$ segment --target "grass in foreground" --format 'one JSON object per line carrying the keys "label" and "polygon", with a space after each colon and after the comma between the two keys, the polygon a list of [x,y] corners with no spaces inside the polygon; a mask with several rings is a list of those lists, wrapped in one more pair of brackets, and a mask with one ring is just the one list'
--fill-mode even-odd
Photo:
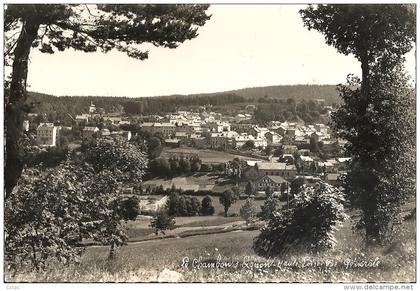
{"label": "grass in foreground", "polygon": [[[71,266],[51,269],[43,273],[22,272],[12,278],[6,272],[6,281],[25,282],[151,282],[156,281],[160,272],[166,268],[179,272],[183,275],[183,281],[190,282],[326,282],[411,282],[415,281],[415,219],[404,222],[404,229],[401,233],[400,239],[390,246],[365,249],[360,236],[351,232],[351,222],[349,221],[338,231],[336,236],[339,243],[335,249],[325,253],[317,254],[291,254],[275,261],[294,262],[299,264],[281,268],[265,268],[263,264],[270,264],[272,260],[259,257],[255,255],[252,249],[252,241],[259,231],[243,231],[195,236],[129,244],[121,249],[116,259],[112,261],[107,261],[108,247],[89,247],[79,263]],[[239,268],[205,268],[205,263],[217,263],[219,259],[225,262],[238,262]],[[348,267],[345,262],[373,262],[376,258],[379,262],[379,267]],[[181,264],[185,256],[189,258],[190,264],[188,268],[183,268]],[[191,262],[195,259],[200,260],[203,264],[192,267]],[[326,259],[336,264],[333,268],[325,265]],[[263,265],[252,264],[258,262]]]}

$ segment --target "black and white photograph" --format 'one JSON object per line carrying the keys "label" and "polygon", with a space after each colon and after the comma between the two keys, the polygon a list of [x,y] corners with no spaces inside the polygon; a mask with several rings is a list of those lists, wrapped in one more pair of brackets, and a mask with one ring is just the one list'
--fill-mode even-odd
{"label": "black and white photograph", "polygon": [[[309,288],[339,290],[414,290],[417,284],[416,219],[416,56],[417,8],[416,2],[272,3],[180,3],[129,2],[125,3],[91,2],[8,2],[3,2],[3,147],[2,260],[2,286],[7,290],[92,289],[99,282],[102,289],[184,286],[196,289],[193,283],[282,283],[258,284],[258,288]],[[215,289],[219,284],[204,284]]]}

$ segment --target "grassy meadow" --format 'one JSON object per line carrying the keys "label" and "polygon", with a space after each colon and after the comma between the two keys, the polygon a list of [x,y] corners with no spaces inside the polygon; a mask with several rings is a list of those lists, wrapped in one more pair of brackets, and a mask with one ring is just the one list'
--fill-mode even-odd
{"label": "grassy meadow", "polygon": [[[258,160],[258,159],[242,155],[233,154],[222,151],[213,150],[209,149],[200,149],[198,152],[199,157],[202,162],[202,163],[209,164],[217,164],[224,163],[230,161],[231,161],[235,158],[239,158],[245,160]],[[169,148],[165,148],[160,156],[165,157],[169,157],[170,155],[171,149]],[[191,150],[197,150],[193,148],[190,148],[186,147],[182,149],[185,149],[186,151]]]}
{"label": "grassy meadow", "polygon": [[[68,266],[55,267],[40,273],[22,272],[12,278],[6,273],[6,281],[25,282],[156,282],[162,269],[170,269],[183,275],[181,281],[190,282],[411,282],[415,281],[415,265],[416,227],[415,218],[404,222],[399,238],[392,245],[366,249],[359,234],[352,232],[352,226],[357,215],[353,215],[336,232],[337,244],[333,250],[317,254],[291,253],[284,257],[272,259],[257,256],[252,249],[253,240],[258,234],[259,230],[236,230],[222,233],[202,234],[198,231],[195,236],[169,238],[130,243],[120,249],[116,259],[109,261],[107,257],[109,248],[105,246],[93,246],[87,248],[79,263]],[[227,218],[215,216],[209,217],[178,218],[178,228],[202,228],[241,223],[240,219],[233,217]],[[142,221],[132,223],[140,226],[146,223]],[[188,266],[182,264],[188,258]]]}

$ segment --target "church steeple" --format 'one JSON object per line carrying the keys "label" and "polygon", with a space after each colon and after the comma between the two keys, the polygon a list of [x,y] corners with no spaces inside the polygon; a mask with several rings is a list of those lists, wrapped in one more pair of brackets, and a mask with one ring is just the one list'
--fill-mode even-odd
{"label": "church steeple", "polygon": [[91,104],[89,108],[89,113],[91,114],[96,112],[96,107],[91,100]]}

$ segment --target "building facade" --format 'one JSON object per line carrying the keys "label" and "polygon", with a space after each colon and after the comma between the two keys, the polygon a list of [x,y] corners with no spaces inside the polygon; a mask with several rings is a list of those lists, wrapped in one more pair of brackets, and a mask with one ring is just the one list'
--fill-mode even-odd
{"label": "building facade", "polygon": [[57,140],[58,131],[58,127],[56,125],[55,127],[53,123],[41,123],[37,128],[37,141],[38,145],[43,146],[47,146],[52,147],[56,146]]}

